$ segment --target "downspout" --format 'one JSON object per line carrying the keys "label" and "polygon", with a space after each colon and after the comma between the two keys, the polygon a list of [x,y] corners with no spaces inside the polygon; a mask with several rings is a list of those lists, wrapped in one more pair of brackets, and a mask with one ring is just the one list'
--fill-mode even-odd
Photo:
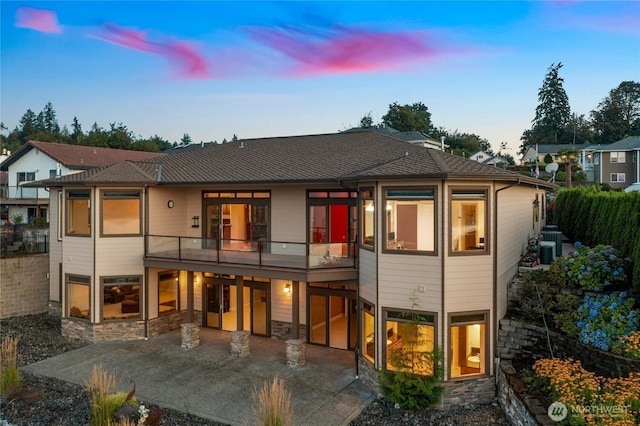
{"label": "downspout", "polygon": [[505,190],[521,184],[520,178],[515,182],[494,191],[494,205],[495,213],[493,217],[494,222],[493,227],[493,249],[494,252],[493,257],[493,304],[492,321],[493,325],[492,334],[494,361],[494,374],[497,378],[496,359],[495,357],[497,348],[498,329],[499,327],[497,317],[497,273],[498,261],[497,257],[498,225],[498,193]]}
{"label": "downspout", "polygon": [[[149,310],[149,277],[148,268],[144,267],[145,274],[144,283],[144,310],[143,308],[144,316],[143,320],[144,322],[144,339],[148,341],[148,332]],[[143,232],[144,244],[144,257],[148,252],[148,241],[149,219],[148,185],[145,184],[143,189],[144,201],[144,227]]]}
{"label": "downspout", "polygon": [[[96,257],[97,241],[97,209],[97,186],[94,186],[92,192],[91,190],[92,195],[90,198],[90,230],[92,235],[93,245],[93,270],[92,272],[94,284],[90,287],[96,290],[96,281],[97,277],[96,274],[97,270],[96,263],[97,255]],[[90,296],[91,305],[90,314],[91,312],[94,319],[90,318],[90,322],[97,317],[97,310],[95,309],[97,295],[94,293],[93,297]],[[96,291],[99,295],[101,293]],[[91,334],[93,335],[93,330]],[[95,322],[91,324],[95,324]]]}
{"label": "downspout", "polygon": [[[442,326],[439,327],[442,334],[442,344],[444,352],[445,337],[450,338],[443,327],[445,324],[445,259],[447,255],[445,252],[445,239],[450,245],[451,243],[449,236],[445,237],[444,232],[449,227],[440,226],[441,231],[443,234],[440,239],[441,265],[441,304]],[[444,369],[446,369],[444,376],[445,381],[449,378],[450,372],[449,368],[446,366],[450,360],[450,354],[448,349],[446,352],[446,359],[442,362],[446,361]],[[442,179],[440,190],[442,194],[439,198],[440,200],[444,199],[445,189],[446,188],[444,179]],[[440,211],[439,218],[440,216],[444,222],[444,209],[445,203],[441,202],[439,207]],[[450,343],[447,339],[447,347],[450,347]],[[450,324],[446,324],[448,328]]]}

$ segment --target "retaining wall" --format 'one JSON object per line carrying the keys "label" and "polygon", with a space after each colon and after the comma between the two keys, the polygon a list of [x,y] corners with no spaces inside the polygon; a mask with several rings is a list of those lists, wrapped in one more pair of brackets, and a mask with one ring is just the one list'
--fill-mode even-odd
{"label": "retaining wall", "polygon": [[0,318],[5,318],[44,313],[48,311],[49,291],[49,254],[36,254],[34,255],[0,258]]}

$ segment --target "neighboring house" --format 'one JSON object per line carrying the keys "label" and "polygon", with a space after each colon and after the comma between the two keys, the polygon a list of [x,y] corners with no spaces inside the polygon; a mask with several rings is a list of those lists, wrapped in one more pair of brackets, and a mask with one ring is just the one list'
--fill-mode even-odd
{"label": "neighboring house", "polygon": [[469,156],[470,160],[489,165],[496,166],[496,167],[501,166],[505,166],[509,164],[505,158],[499,156],[495,156],[487,153],[483,151],[479,151]]}
{"label": "neighboring house", "polygon": [[601,184],[606,184],[615,189],[621,189],[627,187],[632,183],[640,181],[640,136],[631,136],[616,142],[606,145],[591,146],[589,152],[593,161],[593,168],[594,182]]}
{"label": "neighboring house", "polygon": [[[358,374],[369,383],[375,382],[378,369],[395,369],[391,354],[418,332],[424,337],[418,350],[444,349],[447,382],[458,383],[465,395],[465,403],[492,401],[495,395],[496,351],[499,321],[507,311],[507,289],[530,237],[537,236],[545,222],[545,192],[555,185],[435,150],[423,148],[374,131],[355,131],[333,134],[240,140],[137,162],[128,161],[34,184],[51,190],[50,295],[51,310],[61,313],[63,334],[96,342],[148,338],[183,326],[183,340],[202,327],[282,339],[302,339],[309,344],[356,351]],[[405,312],[419,312],[419,327],[407,320]]]}
{"label": "neighboring house", "polygon": [[[521,164],[537,163],[547,164],[545,160],[548,154],[550,156],[553,162],[560,163],[562,162],[561,156],[558,153],[565,149],[573,149],[580,151],[591,146],[590,144],[541,144],[533,146],[529,146],[522,157],[520,161]],[[578,159],[578,162],[582,169],[582,159]]]}
{"label": "neighboring house", "polygon": [[125,160],[139,160],[158,157],[165,154],[74,145],[32,141],[28,141],[0,164],[0,171],[6,172],[8,177],[7,193],[2,195],[0,202],[3,208],[7,208],[8,219],[12,220],[16,216],[22,216],[25,222],[38,218],[48,219],[49,193],[44,189],[30,188],[24,187],[26,183],[75,173],[99,166],[109,165]]}
{"label": "neighboring house", "polygon": [[346,130],[346,132],[371,131],[376,132],[397,138],[413,144],[428,148],[437,149],[443,151],[450,146],[444,142],[444,137],[442,137],[440,141],[435,139],[424,133],[417,131],[407,131],[403,132],[387,126],[373,126],[364,128],[359,127]]}

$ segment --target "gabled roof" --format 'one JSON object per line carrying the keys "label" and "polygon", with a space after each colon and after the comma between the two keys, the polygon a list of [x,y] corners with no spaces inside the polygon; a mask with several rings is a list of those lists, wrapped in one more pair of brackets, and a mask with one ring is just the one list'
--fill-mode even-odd
{"label": "gabled roof", "polygon": [[33,141],[28,141],[15,152],[0,165],[0,170],[8,170],[9,166],[33,149],[37,149],[61,164],[68,168],[78,170],[86,170],[95,167],[114,164],[125,160],[136,161],[152,158],[156,158],[165,154],[140,151],[124,150],[78,145],[64,144]]}
{"label": "gabled roof", "polygon": [[[538,144],[538,154],[550,154],[557,153],[564,149],[574,148],[578,150],[584,149],[592,145],[584,143],[586,144]],[[535,152],[537,146],[529,146],[527,151],[532,150]]]}
{"label": "gabled roof", "polygon": [[594,151],[620,151],[635,150],[640,149],[640,136],[631,136],[610,144],[603,145],[599,145]]}
{"label": "gabled roof", "polygon": [[73,184],[109,185],[130,183],[156,185],[247,184],[266,183],[270,184],[289,183],[337,182],[347,180],[390,178],[441,178],[458,179],[479,178],[527,182],[538,185],[552,187],[546,182],[469,160],[436,150],[424,148],[377,132],[362,131],[331,134],[241,140],[205,147],[134,163],[129,162],[126,168],[121,164],[99,168],[84,172],[38,182],[37,186],[61,186]]}

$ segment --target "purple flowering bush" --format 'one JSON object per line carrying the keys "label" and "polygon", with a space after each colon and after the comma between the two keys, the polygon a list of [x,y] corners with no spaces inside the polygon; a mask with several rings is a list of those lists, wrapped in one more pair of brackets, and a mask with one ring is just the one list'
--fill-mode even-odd
{"label": "purple flowering bush", "polygon": [[563,287],[578,287],[590,291],[600,291],[605,287],[617,284],[624,284],[627,279],[626,270],[631,263],[630,259],[620,257],[618,251],[610,245],[598,245],[592,249],[576,241],[574,250],[565,257],[557,258],[548,271],[554,282]]}
{"label": "purple flowering bush", "polygon": [[578,309],[579,320],[577,324],[580,330],[579,337],[580,341],[604,351],[615,349],[623,342],[624,337],[637,330],[640,323],[638,311],[633,309],[635,300],[627,296],[626,291],[621,293],[609,295],[585,296],[584,302]]}

